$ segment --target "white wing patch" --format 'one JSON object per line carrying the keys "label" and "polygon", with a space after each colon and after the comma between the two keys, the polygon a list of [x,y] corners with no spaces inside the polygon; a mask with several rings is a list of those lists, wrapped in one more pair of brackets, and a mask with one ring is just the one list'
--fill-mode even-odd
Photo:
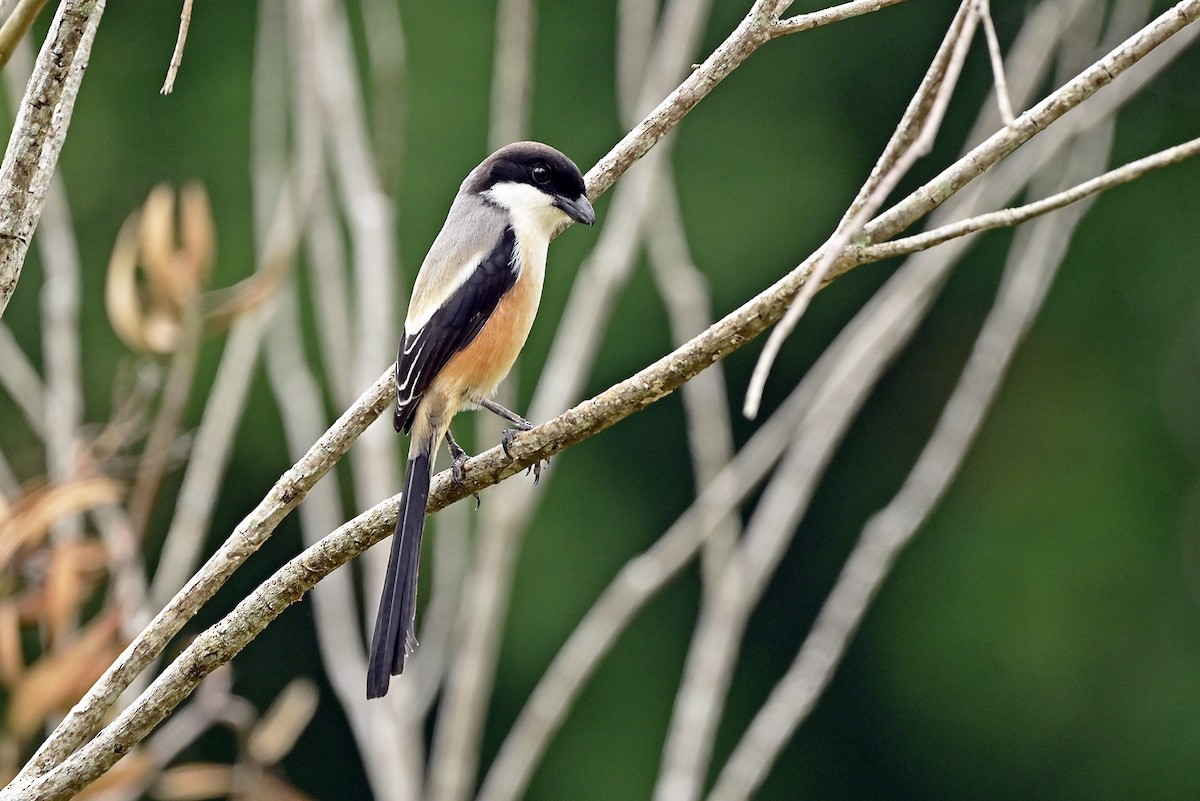
{"label": "white wing patch", "polygon": [[[404,327],[406,332],[416,332],[423,328],[432,316],[465,282],[479,265],[489,254],[490,250],[480,250],[459,264],[456,269],[445,267],[439,270],[427,271],[424,265],[418,276],[418,284],[414,288]],[[429,281],[435,281],[443,276],[447,278],[439,285],[422,286],[421,276],[429,276]]]}

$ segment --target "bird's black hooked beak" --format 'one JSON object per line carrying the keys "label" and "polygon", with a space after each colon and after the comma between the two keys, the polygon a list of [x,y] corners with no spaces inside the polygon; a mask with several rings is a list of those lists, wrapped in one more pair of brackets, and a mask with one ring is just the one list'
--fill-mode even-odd
{"label": "bird's black hooked beak", "polygon": [[560,196],[556,196],[553,202],[556,207],[563,211],[574,220],[589,226],[595,224],[596,216],[593,207],[586,195],[582,195],[573,200]]}

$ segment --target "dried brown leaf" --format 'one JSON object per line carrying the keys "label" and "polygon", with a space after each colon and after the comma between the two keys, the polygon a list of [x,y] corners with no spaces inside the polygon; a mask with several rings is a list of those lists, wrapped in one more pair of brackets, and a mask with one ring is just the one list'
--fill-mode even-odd
{"label": "dried brown leaf", "polygon": [[130,349],[139,352],[154,352],[147,340],[145,319],[147,314],[137,282],[139,243],[140,212],[135,212],[126,219],[118,233],[109,262],[106,275],[105,302],[110,324],[117,335]]}
{"label": "dried brown leaf", "polygon": [[101,505],[117,502],[121,496],[121,485],[107,478],[95,477],[39,488],[28,493],[13,506],[8,517],[0,521],[0,570],[5,569],[16,555],[37,545],[47,534],[52,525],[62,518],[74,516]]}
{"label": "dried brown leaf", "polygon": [[7,711],[7,729],[19,739],[28,738],[40,729],[48,714],[66,708],[75,702],[112,662],[121,649],[117,641],[121,620],[120,610],[113,609],[100,614],[89,623],[73,643],[45,655],[31,666],[13,689]]}
{"label": "dried brown leaf", "polygon": [[111,323],[122,340],[134,350],[159,356],[172,353],[179,347],[183,332],[183,321],[189,310],[194,308],[207,284],[216,250],[215,226],[207,193],[200,183],[190,183],[181,190],[177,222],[175,190],[167,184],[158,184],[150,193],[142,208],[129,216],[119,233],[110,259],[106,290],[106,302]]}
{"label": "dried brown leaf", "polygon": [[177,766],[165,770],[155,783],[152,791],[153,795],[162,801],[200,801],[207,799],[224,797],[232,792],[235,770],[232,766],[223,764],[195,762]]}
{"label": "dried brown leaf", "polygon": [[50,647],[56,646],[62,637],[70,633],[78,616],[79,605],[83,592],[80,559],[81,555],[73,543],[63,542],[52,548],[44,591],[43,615]]}
{"label": "dried brown leaf", "polygon": [[140,264],[144,267],[151,292],[160,300],[168,302],[174,307],[171,311],[178,312],[195,294],[195,286],[190,284],[184,271],[180,270],[177,254],[175,211],[175,191],[165,183],[154,186],[142,209],[139,233],[139,247]]}
{"label": "dried brown leaf", "polygon": [[291,266],[290,261],[280,261],[241,280],[232,286],[215,290],[205,296],[205,317],[206,331],[219,332],[227,329],[238,317],[253,311],[268,302],[277,292],[290,272]]}
{"label": "dried brown leaf", "polygon": [[216,230],[208,195],[203,185],[197,182],[190,182],[182,188],[180,198],[180,255],[186,265],[194,291],[198,292],[206,286],[216,251]]}
{"label": "dried brown leaf", "polygon": [[8,599],[0,602],[0,681],[7,687],[12,687],[19,681],[24,673],[25,665],[21,636],[19,612],[15,601]]}
{"label": "dried brown leaf", "polygon": [[242,799],[252,799],[252,801],[313,801],[312,798],[289,783],[282,777],[269,770],[263,770],[258,772],[253,785],[237,796]]}
{"label": "dried brown leaf", "polygon": [[258,721],[247,740],[246,750],[251,759],[262,765],[275,765],[292,749],[315,713],[319,700],[319,691],[310,679],[296,678],[288,684]]}
{"label": "dried brown leaf", "polygon": [[84,801],[95,798],[111,798],[114,791],[124,791],[128,798],[142,787],[151,773],[158,768],[153,757],[145,751],[140,750],[129,754],[75,797],[75,801]]}

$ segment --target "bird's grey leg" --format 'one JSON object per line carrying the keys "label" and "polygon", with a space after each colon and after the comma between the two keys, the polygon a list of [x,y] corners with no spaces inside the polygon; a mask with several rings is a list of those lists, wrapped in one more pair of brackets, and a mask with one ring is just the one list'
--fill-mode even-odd
{"label": "bird's grey leg", "polygon": [[[465,488],[465,481],[464,464],[471,457],[457,442],[448,428],[445,435],[446,444],[452,459],[451,473],[453,479],[460,487]],[[476,509],[480,507],[480,498],[477,493],[473,493],[476,503]]]}
{"label": "bird's grey leg", "polygon": [[[501,437],[501,445],[507,457],[512,458],[510,447],[517,432],[530,430],[534,425],[525,418],[501,405],[489,399],[482,399],[477,403],[481,407],[512,423],[517,429],[503,429]],[[531,466],[527,472],[532,471],[534,478],[534,486],[538,484],[543,466],[549,466],[549,458]]]}

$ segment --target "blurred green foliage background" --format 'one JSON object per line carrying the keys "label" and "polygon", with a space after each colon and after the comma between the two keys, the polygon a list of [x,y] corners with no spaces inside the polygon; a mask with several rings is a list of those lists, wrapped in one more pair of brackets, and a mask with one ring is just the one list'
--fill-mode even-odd
{"label": "blurred green foliage background", "polygon": [[[1184,163],[1103,195],[1081,226],[1052,293],[958,479],[928,526],[901,559],[822,702],[789,747],[760,796],[771,799],[1179,799],[1200,797],[1200,231],[1200,163]],[[957,4],[948,0],[916,0],[885,12],[768,44],[682,122],[673,157],[695,260],[711,281],[715,314],[725,314],[792,267],[823,240],[865,176],[915,88]],[[61,161],[84,259],[86,420],[107,419],[113,373],[129,355],[108,327],[102,301],[104,268],[119,225],[157,181],[202,180],[212,196],[220,235],[214,286],[227,286],[252,271],[248,117],[256,9],[253,3],[197,4],[176,92],[158,95],[178,25],[179,3],[109,3]],[[747,635],[716,749],[719,765],[790,661],[863,524],[897,490],[936,419],[993,297],[1010,233],[982,236],[957,270],[912,345],[887,374],[837,456]],[[487,760],[557,648],[622,563],[649,546],[693,496],[681,405],[675,395],[555,460],[554,481],[522,554],[484,749]],[[407,99],[394,187],[407,286],[462,176],[485,155],[494,4],[465,0],[454,4],[401,2],[407,48]],[[535,778],[530,799],[640,798],[649,793],[698,601],[699,579],[694,568],[645,611],[592,681]],[[614,1],[539,3],[532,137],[555,144],[587,168],[623,134],[613,98]],[[1200,50],[1194,47],[1120,114],[1114,164],[1144,155],[1198,134]],[[219,542],[289,464],[269,393],[260,377],[238,442],[210,541]],[[768,413],[895,265],[859,268],[820,294],[784,350],[768,387]],[[307,601],[291,609],[234,663],[237,690],[265,705],[294,674],[322,677]],[[319,799],[365,797],[367,789],[345,721],[331,695],[285,765],[296,783]],[[624,294],[587,391],[599,391],[670,349],[666,318],[644,269]],[[554,244],[542,311],[526,352],[518,408],[524,408],[577,266],[596,233],[574,229]],[[935,149],[903,186],[912,188],[953,159],[992,78],[980,39]],[[191,626],[208,624],[300,547],[291,521]],[[34,254],[4,319],[38,359],[37,294],[41,278]],[[717,0],[700,56],[710,51],[744,15],[748,0]],[[750,345],[726,362],[730,403],[738,409],[759,345]],[[1002,44],[1025,20],[1026,2],[992,4]],[[6,430],[0,443],[19,470],[38,464]],[[198,388],[209,385],[222,345],[205,346]],[[198,748],[211,757],[229,747],[213,737]],[[197,395],[186,420],[197,423],[204,395]],[[740,443],[755,427],[737,420]]]}

